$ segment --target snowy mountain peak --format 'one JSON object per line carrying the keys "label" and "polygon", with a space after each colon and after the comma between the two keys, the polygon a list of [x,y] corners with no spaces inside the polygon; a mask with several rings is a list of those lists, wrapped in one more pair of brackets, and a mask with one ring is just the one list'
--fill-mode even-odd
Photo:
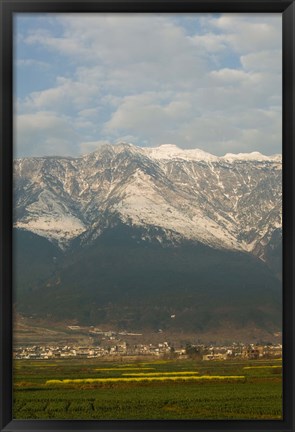
{"label": "snowy mountain peak", "polygon": [[118,142],[112,146],[114,151],[120,151],[128,149],[129,150],[134,151],[138,151],[140,148],[133,144],[128,142],[123,141],[119,141],[121,142]]}
{"label": "snowy mountain peak", "polygon": [[140,148],[131,143],[123,142],[118,142],[118,143],[111,145],[108,143],[104,143],[99,145],[93,152],[84,154],[80,157],[83,158],[92,158],[96,159],[101,157],[104,154],[110,154],[115,155],[120,153],[123,151],[128,150],[132,152],[140,152],[141,150]]}
{"label": "snowy mountain peak", "polygon": [[[132,154],[145,156],[152,160],[157,161],[179,160],[188,161],[220,162],[233,163],[237,161],[278,162],[278,163],[282,162],[282,154],[276,154],[267,156],[257,151],[246,153],[240,153],[236,154],[232,153],[228,153],[223,156],[217,156],[198,148],[192,149],[183,149],[174,144],[162,144],[156,147],[140,147],[129,142],[121,141],[112,145],[108,143],[101,144],[95,151],[83,155],[79,158],[66,158],[71,160],[78,159],[100,159],[104,153],[105,154],[115,156],[126,151]],[[20,159],[17,161],[26,160],[39,160],[43,158],[33,158]],[[43,157],[46,159],[67,159],[60,157]]]}
{"label": "snowy mountain peak", "polygon": [[200,149],[182,149],[178,147],[174,144],[163,144],[158,147],[148,148],[143,149],[146,154],[153,159],[158,160],[162,159],[164,160],[173,159],[192,160],[196,160],[203,161],[201,160],[209,161],[218,160],[218,157],[204,151]]}
{"label": "snowy mountain peak", "polygon": [[257,151],[253,151],[255,152],[247,153],[237,153],[239,154],[227,153],[224,157],[223,155],[223,159],[230,161],[240,160],[249,161],[279,161],[281,157],[280,155],[266,156]]}

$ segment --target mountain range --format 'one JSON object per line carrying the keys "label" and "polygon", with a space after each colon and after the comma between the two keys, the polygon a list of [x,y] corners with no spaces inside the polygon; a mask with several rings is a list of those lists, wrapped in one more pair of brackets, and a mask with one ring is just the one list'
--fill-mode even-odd
{"label": "mountain range", "polygon": [[18,159],[14,161],[14,228],[15,304],[20,313],[59,319],[63,318],[93,325],[109,324],[118,328],[163,330],[204,333],[210,329],[224,329],[224,334],[230,334],[231,329],[247,328],[254,334],[270,335],[281,329],[282,215],[282,155],[265,156],[257,152],[245,154],[230,154],[218,157],[198,149],[184,150],[170,143],[154,148],[141,148],[125,142],[115,145],[103,145],[94,152],[77,158],[67,157],[46,157]]}

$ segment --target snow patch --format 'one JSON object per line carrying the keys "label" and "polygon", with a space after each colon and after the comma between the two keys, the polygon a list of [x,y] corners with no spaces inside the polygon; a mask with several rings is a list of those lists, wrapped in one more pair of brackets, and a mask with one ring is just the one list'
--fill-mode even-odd
{"label": "snow patch", "polygon": [[228,153],[220,159],[224,159],[230,161],[240,160],[249,161],[269,161],[273,160],[272,157],[266,156],[256,151],[257,152],[245,153],[237,153],[239,154]]}
{"label": "snow patch", "polygon": [[24,229],[32,232],[40,236],[45,237],[51,240],[56,240],[60,245],[76,237],[87,230],[87,229],[84,225],[80,220],[72,216],[64,216],[59,218],[55,218],[50,215],[44,216],[39,217],[20,221],[15,224],[16,228]]}
{"label": "snow patch", "polygon": [[142,149],[146,155],[153,159],[158,160],[180,159],[190,161],[188,160],[205,161],[217,161],[219,158],[215,156],[200,149],[182,149],[178,148],[175,144],[163,144],[158,147],[148,148],[142,148]]}

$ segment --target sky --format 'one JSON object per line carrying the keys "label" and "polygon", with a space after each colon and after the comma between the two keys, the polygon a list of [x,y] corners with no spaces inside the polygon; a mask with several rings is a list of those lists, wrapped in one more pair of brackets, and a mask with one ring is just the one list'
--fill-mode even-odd
{"label": "sky", "polygon": [[268,155],[282,152],[282,14],[24,14],[14,16],[14,152],[16,157],[52,155],[77,156],[94,151],[103,143],[129,142],[142,147],[153,147],[169,143],[185,149],[199,148],[215,155],[257,151]]}

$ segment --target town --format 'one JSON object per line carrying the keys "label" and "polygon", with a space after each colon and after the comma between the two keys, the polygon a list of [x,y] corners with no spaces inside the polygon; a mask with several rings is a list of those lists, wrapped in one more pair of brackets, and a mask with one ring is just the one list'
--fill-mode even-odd
{"label": "town", "polygon": [[[251,343],[233,342],[225,345],[216,343],[206,344],[201,343],[195,344],[187,342],[184,346],[175,345],[168,341],[156,343],[130,343],[130,337],[140,337],[142,333],[128,332],[103,331],[97,328],[89,329],[89,333],[96,336],[91,345],[81,345],[77,343],[59,344],[55,343],[39,344],[22,344],[14,347],[13,357],[16,359],[32,359],[41,360],[65,358],[94,358],[115,359],[127,357],[151,357],[177,359],[184,359],[193,358],[206,361],[215,360],[246,359],[273,359],[282,357],[282,343]],[[79,326],[68,326],[71,331],[79,331],[84,330]]]}

